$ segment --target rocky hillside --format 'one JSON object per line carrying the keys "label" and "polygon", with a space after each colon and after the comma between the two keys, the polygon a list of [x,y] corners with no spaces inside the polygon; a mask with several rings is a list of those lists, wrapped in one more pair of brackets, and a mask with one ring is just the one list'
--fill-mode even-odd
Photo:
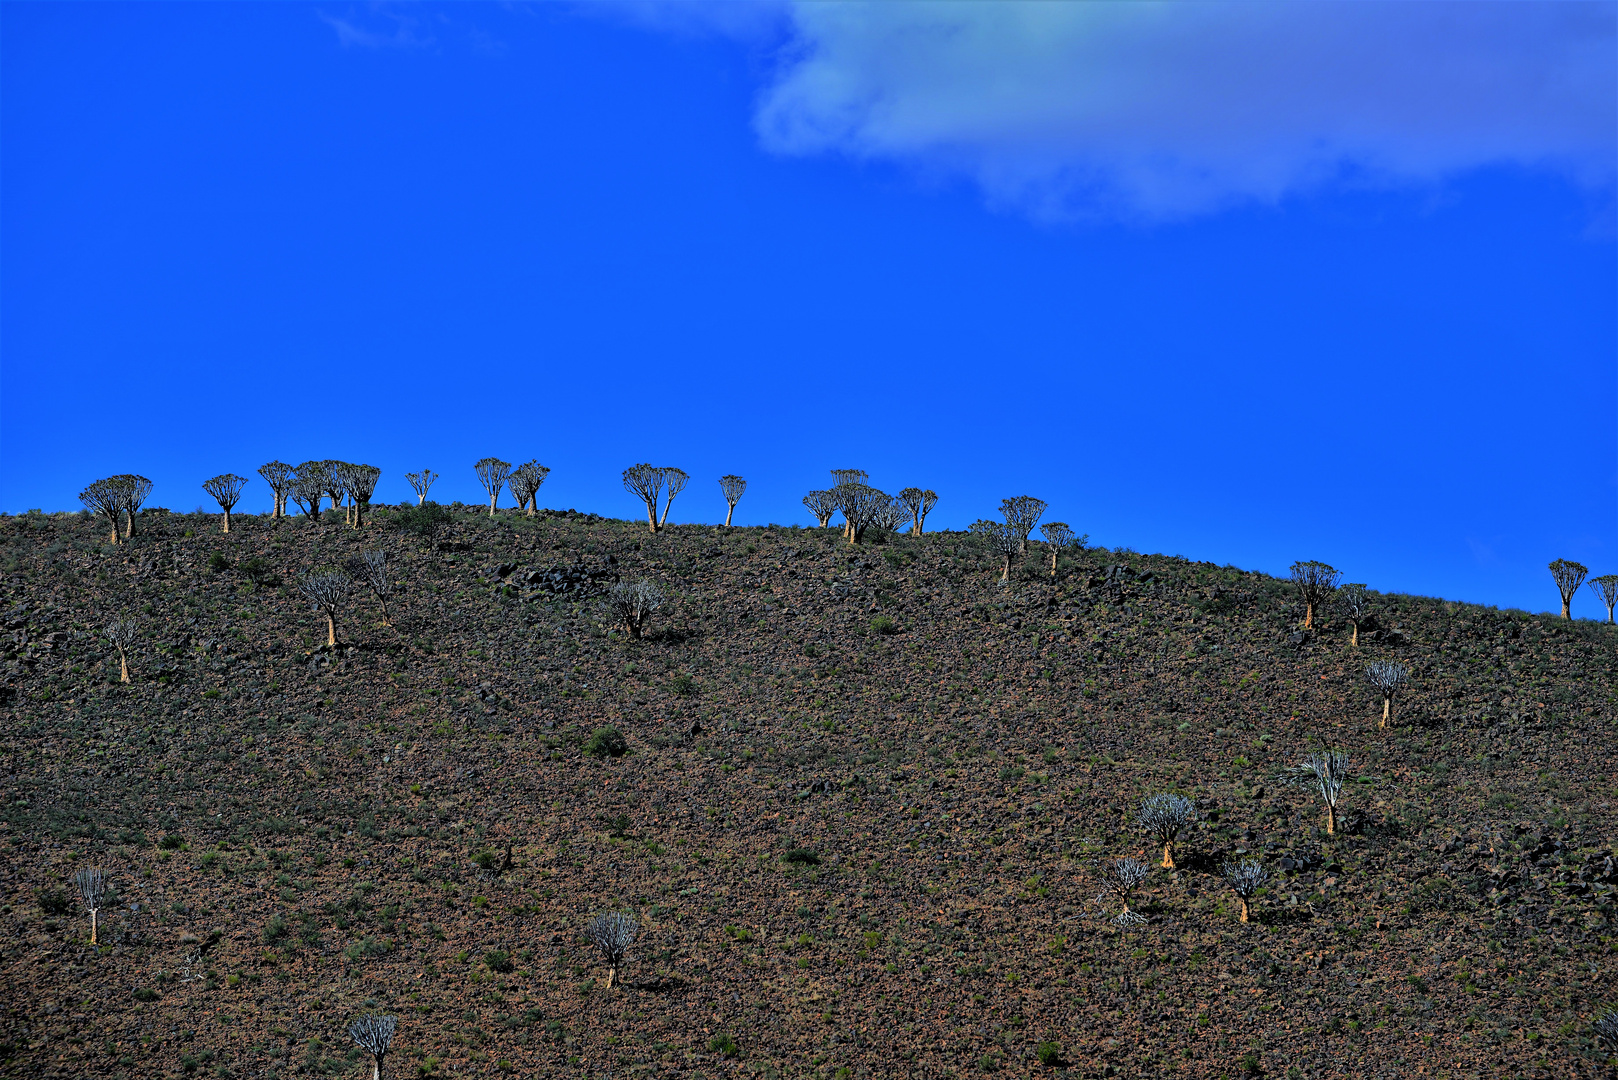
{"label": "rocky hillside", "polygon": [[[958,532],[848,546],[834,529],[672,527],[664,532],[566,511],[493,518],[460,509],[435,541],[400,531],[385,509],[363,528],[239,516],[223,536],[216,517],[148,512],[123,546],[81,515],[0,517],[6,661],[0,703],[4,724],[0,1056],[6,1076],[121,1077],[361,1075],[347,1023],[373,1010],[400,1018],[388,1075],[688,1077],[1261,1076],[1614,1076],[1589,1024],[1618,984],[1612,917],[1618,636],[1609,626],[1384,594],[1359,646],[1330,611],[1307,633],[1290,584],[1230,567],[1093,548],[1064,559],[1055,580],[1036,550],[999,586],[999,558]],[[368,549],[388,552],[392,596],[356,595],[336,612],[337,648],[295,585]],[[1163,791],[1191,797],[1199,818],[1177,842],[1175,870],[1135,822],[1142,798]],[[1337,832],[1294,766],[1325,745],[1350,755]],[[582,932],[603,911],[630,912],[640,928],[617,987]],[[618,581],[653,581],[667,599],[633,640],[603,606]],[[1127,855],[1153,868],[1130,903],[1145,925],[1122,927],[1100,870]],[[1408,665],[1411,680],[1386,729],[1365,666],[1386,658]],[[1244,925],[1220,867],[1257,858],[1269,874]],[[71,879],[87,866],[107,874],[96,947]],[[117,616],[137,620],[126,685],[104,627]]]}

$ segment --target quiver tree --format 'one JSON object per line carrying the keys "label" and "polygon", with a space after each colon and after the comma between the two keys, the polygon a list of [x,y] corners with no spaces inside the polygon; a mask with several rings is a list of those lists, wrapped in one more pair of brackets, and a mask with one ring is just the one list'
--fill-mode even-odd
{"label": "quiver tree", "polygon": [[439,476],[430,469],[424,469],[419,472],[408,472],[404,476],[418,497],[418,506],[424,503],[428,492],[433,483]]}
{"label": "quiver tree", "polygon": [[908,508],[897,497],[878,507],[872,523],[881,532],[896,534],[911,520]]}
{"label": "quiver tree", "polygon": [[1395,696],[1408,684],[1409,670],[1407,666],[1396,661],[1378,660],[1367,665],[1367,677],[1372,686],[1383,696],[1383,712],[1379,727],[1384,728],[1388,727],[1392,719],[1392,706]]}
{"label": "quiver tree", "polygon": [[121,509],[126,516],[124,530],[124,538],[129,539],[134,535],[136,528],[136,517],[151,491],[153,484],[150,479],[134,474],[122,474],[112,479],[117,485]]}
{"label": "quiver tree", "polygon": [[664,470],[642,462],[623,471],[622,478],[625,489],[640,498],[646,505],[650,531],[655,534],[658,530],[657,514],[664,480]]}
{"label": "quiver tree", "polygon": [[1088,537],[1076,537],[1067,523],[1052,522],[1041,525],[1041,532],[1045,542],[1050,549],[1051,565],[1051,576],[1054,580],[1057,576],[1059,557],[1070,547],[1084,542]]}
{"label": "quiver tree", "polygon": [[91,918],[91,934],[90,943],[94,945],[98,944],[98,914],[106,889],[106,881],[103,873],[98,867],[78,871],[73,880],[76,889]]}
{"label": "quiver tree", "polygon": [[537,493],[551,469],[542,465],[535,460],[531,460],[512,469],[509,484],[514,498],[518,500],[520,509],[524,509],[528,517],[532,517],[537,509]]}
{"label": "quiver tree", "polygon": [[1001,509],[1007,525],[1015,530],[1019,539],[1018,555],[1025,554],[1027,549],[1027,539],[1048,505],[1044,501],[1032,496],[1020,496],[1002,500]]}
{"label": "quiver tree", "polygon": [[1344,785],[1348,778],[1350,763],[1348,755],[1340,750],[1324,748],[1320,751],[1312,754],[1297,767],[1297,772],[1312,786],[1316,789],[1327,809],[1327,834],[1335,834],[1337,823],[1337,806]]}
{"label": "quiver tree", "polygon": [[1618,1009],[1609,1008],[1592,1020],[1592,1029],[1598,1040],[1604,1044],[1608,1050],[1618,1052]]}
{"label": "quiver tree", "polygon": [[1291,580],[1298,589],[1300,598],[1305,605],[1304,629],[1313,629],[1313,621],[1318,607],[1326,601],[1335,592],[1341,573],[1322,561],[1296,561],[1291,568]]}
{"label": "quiver tree", "polygon": [[327,486],[327,466],[325,462],[317,461],[307,461],[296,466],[289,495],[305,514],[318,522],[321,514],[321,500]]}
{"label": "quiver tree", "polygon": [[929,489],[919,489],[912,486],[901,490],[897,498],[906,507],[911,517],[911,534],[916,537],[923,533],[926,516],[936,504],[938,497],[937,493]]}
{"label": "quiver tree", "polygon": [[478,479],[489,496],[489,517],[494,517],[498,496],[513,467],[508,463],[493,457],[487,457],[476,462],[474,466]]}
{"label": "quiver tree", "polygon": [[361,528],[363,524],[363,511],[368,507],[380,477],[380,468],[363,464],[343,464],[341,468],[343,486],[347,493],[351,504],[349,518],[353,528]]}
{"label": "quiver tree", "polygon": [[827,527],[838,508],[834,492],[827,490],[812,491],[803,498],[803,503],[817,519],[819,526],[823,528]]}
{"label": "quiver tree", "polygon": [[1267,880],[1267,872],[1259,861],[1254,858],[1238,861],[1227,861],[1221,868],[1222,876],[1236,894],[1241,906],[1239,921],[1243,923],[1249,922],[1250,901]]}
{"label": "quiver tree", "polygon": [[1173,858],[1173,845],[1179,833],[1196,820],[1195,806],[1189,798],[1173,793],[1161,793],[1150,796],[1143,800],[1137,819],[1138,826],[1163,846],[1162,867],[1172,869],[1176,867]]}
{"label": "quiver tree", "polygon": [[1372,616],[1370,593],[1366,585],[1362,583],[1348,583],[1341,586],[1336,592],[1335,599],[1337,608],[1352,625],[1351,645],[1357,647],[1361,628]]}
{"label": "quiver tree", "polygon": [[121,493],[115,477],[95,481],[77,496],[87,511],[105,516],[109,525],[111,542],[116,545],[120,542],[120,524],[119,517],[122,505]]}
{"label": "quiver tree", "polygon": [[[335,460],[327,459],[320,462],[321,474],[326,495],[331,499],[331,507],[334,511],[345,506],[347,490],[345,482],[346,476],[346,463]],[[345,524],[349,518],[345,513]]]}
{"label": "quiver tree", "polygon": [[1565,619],[1571,619],[1570,609],[1571,599],[1588,574],[1588,568],[1581,564],[1569,560],[1557,559],[1547,565],[1561,594],[1562,602],[1561,616]]}
{"label": "quiver tree", "polygon": [[1105,893],[1111,893],[1121,906],[1122,910],[1112,921],[1118,925],[1125,927],[1143,924],[1147,920],[1130,910],[1129,904],[1132,891],[1146,880],[1149,870],[1145,863],[1132,857],[1123,857],[1103,864],[1099,872],[1099,877]]}
{"label": "quiver tree", "polygon": [[746,489],[746,480],[740,476],[734,475],[726,475],[719,479],[720,488],[728,506],[725,528],[730,528],[735,508]]}
{"label": "quiver tree", "polygon": [[688,485],[689,475],[679,468],[671,467],[661,468],[666,495],[666,500],[659,524],[659,528],[666,527],[674,498]]}
{"label": "quiver tree", "polygon": [[1017,529],[1008,523],[995,521],[988,519],[981,519],[970,526],[970,531],[984,539],[992,551],[1002,559],[1001,583],[1008,583],[1011,559],[1018,554],[1021,546],[1021,540]]}
{"label": "quiver tree", "polygon": [[116,649],[120,662],[120,682],[126,684],[131,682],[128,661],[128,653],[132,648],[138,632],[138,625],[134,619],[122,617],[113,619],[105,628],[106,636]]}
{"label": "quiver tree", "polygon": [[1607,609],[1609,625],[1614,623],[1614,608],[1618,601],[1618,574],[1606,575],[1591,579],[1588,583],[1589,588],[1596,593]]}
{"label": "quiver tree", "polygon": [[643,580],[635,583],[619,582],[613,585],[607,594],[606,603],[613,616],[624,626],[631,638],[637,640],[642,637],[646,619],[664,604],[663,593],[651,581]]}
{"label": "quiver tree", "polygon": [[834,492],[847,524],[846,534],[850,543],[856,545],[861,543],[866,530],[871,527],[891,504],[891,498],[879,490],[862,483],[850,483],[838,487]]}
{"label": "quiver tree", "polygon": [[258,473],[272,489],[273,501],[272,519],[278,519],[286,516],[286,504],[294,473],[293,466],[278,460],[273,460],[260,467]]}
{"label": "quiver tree", "polygon": [[388,571],[388,557],[385,550],[364,551],[345,562],[345,571],[354,581],[368,589],[378,601],[382,611],[382,625],[391,626],[387,605],[387,600],[392,591],[391,577]]}
{"label": "quiver tree", "polygon": [[222,474],[207,481],[202,485],[207,493],[215,499],[223,512],[222,532],[226,533],[230,532],[230,518],[232,509],[239,501],[242,489],[249,479],[235,474]]}
{"label": "quiver tree", "polygon": [[342,571],[318,572],[310,572],[298,581],[299,592],[311,603],[317,612],[324,615],[328,624],[328,638],[327,647],[334,648],[337,644],[335,629],[335,618],[339,609],[351,596],[356,582]]}
{"label": "quiver tree", "polygon": [[610,989],[616,984],[621,967],[638,932],[638,924],[632,916],[615,912],[602,915],[593,920],[587,929],[586,934],[589,940],[601,954],[609,969],[606,987]]}
{"label": "quiver tree", "polygon": [[348,1030],[349,1035],[358,1046],[373,1058],[373,1080],[380,1080],[384,1059],[390,1047],[397,1028],[397,1017],[372,1014],[360,1017],[351,1023]]}
{"label": "quiver tree", "polygon": [[843,510],[845,515],[844,536],[854,542],[854,526],[843,504],[847,489],[868,484],[869,475],[865,470],[855,469],[830,469],[834,482],[831,491],[832,498],[838,509]]}

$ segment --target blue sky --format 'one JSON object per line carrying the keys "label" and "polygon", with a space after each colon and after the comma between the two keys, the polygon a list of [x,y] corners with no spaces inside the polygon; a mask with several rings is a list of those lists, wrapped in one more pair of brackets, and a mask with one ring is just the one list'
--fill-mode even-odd
{"label": "blue sky", "polygon": [[[864,467],[878,486],[936,488],[938,526],[962,527],[1014,494],[1036,494],[1091,541],[1281,572],[1296,558],[1322,558],[1372,586],[1544,611],[1557,605],[1545,563],[1560,556],[1618,573],[1618,366],[1615,361],[1613,5],[653,6],[33,5],[1,4],[0,509],[71,508],[90,479],[134,470],[155,480],[154,503],[190,510],[209,475],[318,456],[369,462],[384,469],[378,499],[406,498],[405,470],[428,466],[444,474],[434,497],[476,499],[472,461],[489,454],[551,466],[542,504],[635,517],[618,473],[639,460],[684,467],[694,477],[673,518],[722,521],[719,474],[748,477],[737,523],[808,522],[798,500],[833,467]],[[269,491],[255,478],[242,506],[267,509]],[[1137,22],[1072,14],[1141,9]]]}

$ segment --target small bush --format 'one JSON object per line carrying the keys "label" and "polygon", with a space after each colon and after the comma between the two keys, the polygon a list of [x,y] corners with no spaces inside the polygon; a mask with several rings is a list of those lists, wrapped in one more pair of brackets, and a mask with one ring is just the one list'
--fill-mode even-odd
{"label": "small bush", "polygon": [[39,906],[44,914],[53,916],[67,914],[71,909],[71,904],[64,891],[59,889],[53,889],[41,890],[38,894]]}
{"label": "small bush", "polygon": [[695,693],[696,687],[694,679],[688,673],[678,673],[671,679],[671,688],[676,695],[683,696],[690,696]]}
{"label": "small bush", "polygon": [[783,857],[784,862],[795,864],[818,865],[821,860],[817,853],[801,848],[791,848]]}
{"label": "small bush", "polygon": [[140,988],[133,991],[132,997],[137,1001],[144,1002],[151,1002],[157,1000],[159,995],[153,990],[149,988]]}
{"label": "small bush", "polygon": [[169,833],[162,838],[158,845],[162,850],[176,850],[182,847],[184,840],[180,835],[173,833]]}
{"label": "small bush", "polygon": [[262,932],[262,936],[265,943],[272,944],[286,938],[289,932],[289,924],[284,915],[277,913],[267,922]]}
{"label": "small bush", "polygon": [[490,950],[484,954],[483,960],[491,971],[503,973],[511,973],[514,969],[514,964],[508,950]]}
{"label": "small bush", "polygon": [[479,851],[472,856],[472,862],[481,869],[492,870],[498,866],[500,861],[500,855],[492,850],[485,849]]}
{"label": "small bush", "polygon": [[1035,1052],[1038,1059],[1044,1066],[1057,1066],[1061,1060],[1061,1047],[1055,1041],[1045,1041],[1038,1045]]}
{"label": "small bush", "polygon": [[585,742],[583,748],[587,755],[595,757],[619,757],[625,754],[628,749],[626,738],[615,727],[607,726],[596,729]]}
{"label": "small bush", "polygon": [[871,630],[880,635],[892,635],[897,633],[899,629],[897,622],[891,617],[883,615],[875,617],[871,622]]}
{"label": "small bush", "polygon": [[711,1038],[707,1046],[710,1052],[718,1053],[727,1058],[735,1057],[738,1051],[737,1042],[727,1033],[722,1033]]}
{"label": "small bush", "polygon": [[222,552],[214,552],[210,557],[207,564],[209,569],[216,573],[221,573],[230,569],[233,564]]}

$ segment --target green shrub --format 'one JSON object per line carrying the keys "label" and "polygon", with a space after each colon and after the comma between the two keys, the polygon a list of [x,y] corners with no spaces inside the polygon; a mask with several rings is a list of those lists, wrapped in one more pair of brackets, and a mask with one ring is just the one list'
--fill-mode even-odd
{"label": "green shrub", "polygon": [[675,694],[682,696],[689,696],[695,693],[696,687],[694,679],[688,674],[683,672],[675,675],[671,680],[671,688]]}
{"label": "green shrub", "polygon": [[583,747],[585,753],[594,757],[619,757],[626,753],[628,749],[626,738],[614,727],[607,726],[596,729],[586,740]]}
{"label": "green shrub", "polygon": [[500,856],[497,852],[487,849],[479,851],[472,856],[472,862],[483,870],[494,870],[500,864]]}
{"label": "green shrub", "polygon": [[40,908],[44,914],[53,916],[67,914],[71,909],[71,904],[64,891],[59,889],[52,889],[42,890],[37,894]]}
{"label": "green shrub", "polygon": [[144,1002],[151,1002],[157,1000],[159,996],[157,992],[149,988],[140,988],[133,991],[132,997],[137,1001]]}
{"label": "green shrub", "polygon": [[392,950],[393,946],[390,942],[379,940],[367,935],[360,940],[352,944],[345,949],[345,956],[351,960],[356,960],[384,955]]}
{"label": "green shrub", "polygon": [[512,972],[515,968],[508,950],[490,950],[484,954],[483,960],[491,971],[506,973]]}
{"label": "green shrub", "polygon": [[899,628],[897,622],[889,616],[881,615],[871,620],[871,630],[880,635],[891,635],[897,633]]}
{"label": "green shrub", "polygon": [[289,934],[289,924],[284,915],[277,913],[267,922],[262,932],[262,936],[265,943],[273,943],[283,940]]}
{"label": "green shrub", "polygon": [[434,502],[428,501],[417,507],[411,507],[394,512],[390,517],[390,523],[399,532],[430,540],[447,524],[452,520],[452,514],[442,506]]}
{"label": "green shrub", "polygon": [[184,842],[183,837],[174,833],[169,833],[162,838],[158,845],[162,850],[176,850],[182,847]]}
{"label": "green shrub", "polygon": [[1055,1066],[1059,1064],[1061,1059],[1061,1046],[1053,1041],[1045,1041],[1038,1045],[1035,1052],[1038,1059],[1045,1066]]}
{"label": "green shrub", "polygon": [[207,564],[209,569],[216,573],[221,573],[231,568],[232,564],[230,560],[221,552],[214,552],[210,557]]}
{"label": "green shrub", "polygon": [[783,857],[784,862],[796,864],[818,865],[821,860],[817,853],[801,848],[791,848]]}
{"label": "green shrub", "polygon": [[722,1033],[711,1038],[707,1046],[710,1052],[718,1053],[727,1058],[735,1057],[738,1051],[737,1042],[727,1033]]}

